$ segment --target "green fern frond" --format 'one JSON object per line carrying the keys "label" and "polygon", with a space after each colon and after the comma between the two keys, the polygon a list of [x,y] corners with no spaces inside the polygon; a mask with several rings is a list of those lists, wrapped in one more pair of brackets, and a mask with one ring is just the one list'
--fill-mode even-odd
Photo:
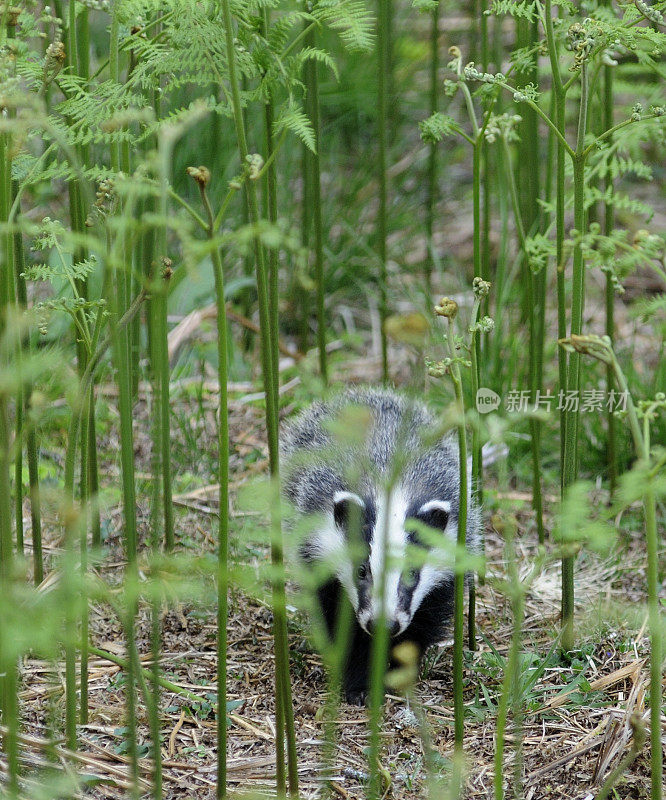
{"label": "green fern frond", "polygon": [[299,70],[307,61],[312,60],[328,68],[338,80],[339,76],[337,65],[335,61],[328,52],[314,47],[306,47],[301,50],[295,58],[299,66]]}
{"label": "green fern frond", "polygon": [[97,184],[104,180],[113,176],[113,171],[102,164],[95,164],[89,167],[77,168],[71,165],[66,161],[54,157],[42,163],[40,158],[29,152],[23,151],[14,158],[12,164],[12,177],[20,183],[26,186],[33,186],[41,184],[49,184],[55,181],[67,181],[84,178],[92,184]]}
{"label": "green fern frond", "polygon": [[283,105],[279,112],[274,124],[274,129],[276,136],[286,129],[295,134],[313,153],[316,152],[317,144],[309,118],[301,108],[292,102]]}
{"label": "green fern frond", "polygon": [[493,15],[507,15],[532,21],[536,18],[537,13],[536,0],[502,0],[494,0],[490,10]]}
{"label": "green fern frond", "polygon": [[22,275],[26,280],[60,284],[62,279],[84,280],[96,270],[97,266],[96,258],[92,257],[89,259],[71,264],[66,262],[44,263],[40,263],[32,264],[26,268]]}
{"label": "green fern frond", "polygon": [[534,68],[536,60],[536,48],[532,46],[527,46],[529,47],[518,48],[513,51],[510,56],[510,60],[518,73],[530,73]]}
{"label": "green fern frond", "polygon": [[625,156],[611,152],[607,157],[600,159],[598,170],[598,174],[602,177],[609,176],[612,180],[632,174],[638,178],[648,181],[653,180],[653,172],[651,166],[637,159],[630,156]]}
{"label": "green fern frond", "polygon": [[556,252],[555,242],[547,236],[540,233],[536,233],[532,236],[525,238],[525,250],[531,271],[536,274],[546,267],[550,258],[554,257]]}
{"label": "green fern frond", "polygon": [[639,317],[645,322],[653,318],[662,319],[666,319],[666,294],[663,293],[649,298],[640,298],[632,309],[632,315]]}
{"label": "green fern frond", "polygon": [[374,17],[368,12],[364,3],[360,0],[320,0],[314,7],[312,11],[313,16],[327,26],[338,33],[344,45],[351,50],[370,51],[374,44]]}
{"label": "green fern frond", "polygon": [[422,140],[429,143],[436,143],[448,136],[460,133],[460,127],[452,117],[441,112],[437,112],[428,118],[419,122],[419,127]]}
{"label": "green fern frond", "polygon": [[312,15],[306,12],[294,10],[287,13],[271,22],[270,30],[268,31],[267,38],[268,44],[274,52],[281,52],[286,46],[290,33],[299,22],[302,23],[313,20]]}
{"label": "green fern frond", "polygon": [[87,87],[84,79],[69,75],[62,75],[59,79],[59,84],[67,96],[57,107],[57,111],[68,120],[68,124],[62,127],[63,134],[71,145],[88,145],[92,143],[131,142],[136,138],[132,127],[112,124],[113,116],[133,110],[138,111],[147,105],[146,97],[140,92],[134,90],[130,84],[122,85],[110,80],[101,82],[92,88]]}
{"label": "green fern frond", "polygon": [[220,102],[211,94],[206,98],[199,98],[188,105],[177,107],[162,115],[161,119],[146,126],[140,136],[137,137],[137,142],[149,141],[151,137],[158,136],[162,129],[175,126],[184,126],[206,114],[212,112],[231,117],[232,113],[229,104],[225,101]]}

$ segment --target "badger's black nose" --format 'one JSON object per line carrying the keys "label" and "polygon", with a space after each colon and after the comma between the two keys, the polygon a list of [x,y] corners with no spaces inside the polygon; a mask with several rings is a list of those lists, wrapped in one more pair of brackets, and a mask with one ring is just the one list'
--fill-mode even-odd
{"label": "badger's black nose", "polygon": [[[386,626],[390,637],[394,637],[398,634],[400,626],[396,620],[386,620]],[[367,629],[368,633],[372,634],[376,629],[377,624],[375,620],[369,620],[367,624]]]}

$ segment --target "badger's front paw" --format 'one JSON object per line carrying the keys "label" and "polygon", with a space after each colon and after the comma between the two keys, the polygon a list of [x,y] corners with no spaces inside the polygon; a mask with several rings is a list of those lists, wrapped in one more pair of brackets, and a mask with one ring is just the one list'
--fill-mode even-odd
{"label": "badger's front paw", "polygon": [[344,694],[346,702],[351,705],[360,706],[366,705],[368,700],[368,690],[364,688],[350,688],[345,690]]}

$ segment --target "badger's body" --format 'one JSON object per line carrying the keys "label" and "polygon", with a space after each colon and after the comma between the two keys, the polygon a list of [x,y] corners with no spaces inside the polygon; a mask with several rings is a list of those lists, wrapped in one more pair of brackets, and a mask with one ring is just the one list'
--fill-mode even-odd
{"label": "badger's body", "polygon": [[[451,543],[456,541],[459,504],[459,464],[456,441],[450,436],[431,442],[436,425],[425,406],[389,390],[353,389],[326,403],[316,403],[283,429],[281,442],[284,461],[284,493],[302,514],[313,515],[313,526],[300,547],[301,555],[307,563],[332,562],[333,575],[317,592],[329,635],[333,636],[344,591],[356,612],[344,676],[344,691],[349,702],[363,702],[367,691],[372,628],[380,616],[379,581],[385,565],[384,617],[392,637],[391,646],[404,641],[414,641],[420,654],[444,636],[453,611],[453,577]],[[413,518],[442,533],[444,547],[420,566],[409,566],[404,559],[410,545],[426,547],[416,531],[407,522]],[[478,508],[468,502],[467,549],[478,549]],[[349,540],[360,532],[361,556],[355,560],[349,556]],[[332,432],[336,421],[347,426],[347,435]],[[361,410],[352,421],[353,406]]]}

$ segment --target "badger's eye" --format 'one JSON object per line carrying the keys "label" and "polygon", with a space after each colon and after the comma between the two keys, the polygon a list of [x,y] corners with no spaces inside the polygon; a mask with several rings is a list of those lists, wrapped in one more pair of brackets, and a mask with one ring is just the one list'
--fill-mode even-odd
{"label": "badger's eye", "polygon": [[364,580],[367,576],[368,570],[367,564],[363,563],[358,566],[357,571],[357,576],[360,580]]}

